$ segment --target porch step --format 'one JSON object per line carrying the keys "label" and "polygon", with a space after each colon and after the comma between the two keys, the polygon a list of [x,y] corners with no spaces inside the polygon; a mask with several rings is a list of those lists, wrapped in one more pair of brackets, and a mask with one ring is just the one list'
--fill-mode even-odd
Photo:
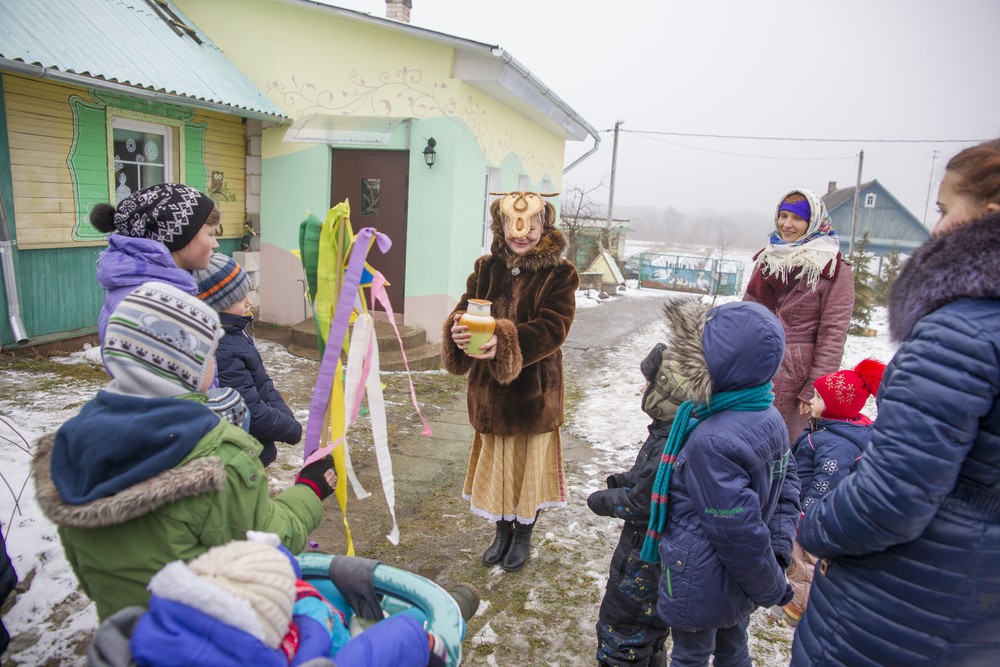
{"label": "porch step", "polygon": [[[440,349],[438,344],[428,344],[425,329],[407,325],[397,325],[410,370],[431,370],[440,368]],[[375,333],[379,351],[380,367],[382,371],[401,371],[406,370],[394,329],[388,321],[375,320]],[[320,359],[317,341],[316,327],[312,317],[292,326],[291,337],[287,349],[295,355],[316,360]]]}

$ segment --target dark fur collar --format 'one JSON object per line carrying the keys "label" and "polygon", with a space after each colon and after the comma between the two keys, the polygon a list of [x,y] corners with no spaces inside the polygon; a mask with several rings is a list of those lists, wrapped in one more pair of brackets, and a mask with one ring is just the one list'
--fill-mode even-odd
{"label": "dark fur collar", "polygon": [[494,221],[491,225],[493,236],[492,255],[503,261],[506,267],[510,269],[517,267],[524,271],[534,272],[547,268],[551,268],[559,265],[562,255],[568,244],[566,237],[560,230],[550,227],[545,229],[538,245],[526,255],[522,257],[511,252],[505,241],[503,228]]}
{"label": "dark fur collar", "polygon": [[890,290],[888,316],[890,336],[896,343],[905,340],[920,319],[948,303],[965,298],[987,298],[1000,299],[1000,214],[994,214],[965,225],[943,236],[930,239],[922,245],[905,264]]}

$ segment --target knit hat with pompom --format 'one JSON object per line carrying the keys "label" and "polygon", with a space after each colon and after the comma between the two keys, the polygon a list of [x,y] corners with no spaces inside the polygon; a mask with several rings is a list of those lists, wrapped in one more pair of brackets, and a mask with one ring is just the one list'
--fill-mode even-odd
{"label": "knit hat with pompom", "polygon": [[863,360],[852,369],[842,370],[822,376],[814,382],[814,388],[826,404],[821,417],[829,419],[856,419],[870,396],[877,395],[886,364],[870,358]]}
{"label": "knit hat with pompom", "polygon": [[286,552],[266,543],[253,541],[235,541],[209,550],[186,565],[180,561],[169,563],[150,581],[149,588],[153,595],[194,607],[206,614],[234,626],[255,637],[271,648],[277,648],[288,631],[296,596],[296,573]]}

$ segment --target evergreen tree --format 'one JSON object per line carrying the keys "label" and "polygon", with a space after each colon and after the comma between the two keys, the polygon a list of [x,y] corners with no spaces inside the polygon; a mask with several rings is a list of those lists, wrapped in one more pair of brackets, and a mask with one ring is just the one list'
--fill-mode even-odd
{"label": "evergreen tree", "polygon": [[855,298],[849,334],[860,334],[870,327],[873,309],[876,304],[876,291],[874,287],[876,281],[876,277],[869,268],[872,257],[867,251],[869,243],[869,235],[866,231],[855,248],[855,252],[850,258],[853,271]]}
{"label": "evergreen tree", "polygon": [[892,251],[886,256],[881,273],[877,278],[876,283],[876,302],[880,305],[887,305],[887,302],[889,289],[896,278],[901,268],[902,261],[901,256],[897,248],[893,246]]}

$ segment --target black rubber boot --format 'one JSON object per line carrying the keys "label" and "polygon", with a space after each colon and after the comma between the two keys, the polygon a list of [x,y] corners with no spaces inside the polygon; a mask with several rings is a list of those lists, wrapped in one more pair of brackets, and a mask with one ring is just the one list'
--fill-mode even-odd
{"label": "black rubber boot", "polygon": [[498,521],[496,524],[496,534],[493,542],[483,554],[482,562],[484,565],[491,566],[501,562],[506,555],[511,545],[513,533],[513,522],[509,521]]}
{"label": "black rubber boot", "polygon": [[459,607],[463,619],[467,622],[474,616],[481,602],[481,597],[479,591],[473,584],[467,583],[459,583],[455,587],[448,589],[448,593],[455,599]]}
{"label": "black rubber boot", "polygon": [[517,570],[524,566],[527,561],[530,554],[531,544],[531,536],[535,523],[525,525],[515,521],[513,529],[513,541],[509,549],[501,562],[502,569],[509,572]]}

